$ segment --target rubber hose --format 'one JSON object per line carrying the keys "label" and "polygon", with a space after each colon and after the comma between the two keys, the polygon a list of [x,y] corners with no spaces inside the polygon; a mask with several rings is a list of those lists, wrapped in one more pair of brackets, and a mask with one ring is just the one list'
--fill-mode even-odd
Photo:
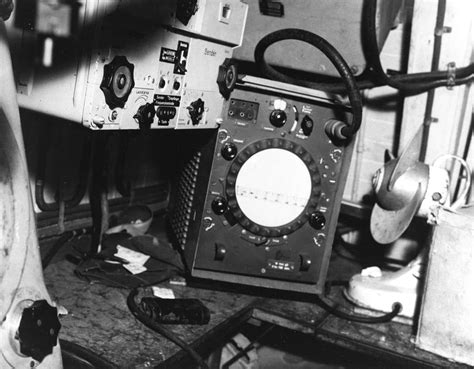
{"label": "rubber hose", "polygon": [[[379,80],[375,83],[385,84],[404,92],[421,93],[439,87],[446,86],[448,82],[448,71],[437,71],[409,74],[394,76],[388,76],[385,72],[381,64],[380,57],[380,51],[378,47],[376,28],[376,24],[377,0],[368,0],[366,4],[367,8],[367,19],[366,23],[367,31],[366,39],[368,43],[370,51],[367,55],[371,71],[374,72],[375,76]],[[456,79],[453,85],[458,85],[472,81],[474,78],[474,63],[462,68],[456,69]]]}
{"label": "rubber hose", "polygon": [[[413,95],[423,93],[429,90],[448,85],[448,70],[395,75],[391,76],[386,75],[382,67],[380,60],[380,54],[377,41],[375,24],[376,14],[376,0],[370,0],[366,3],[367,9],[364,13],[367,14],[365,22],[365,26],[367,30],[367,38],[369,49],[367,53],[369,68],[379,80],[375,81],[364,79],[357,80],[359,89],[368,89],[385,85],[389,85],[394,88],[398,89],[408,95]],[[273,69],[268,69],[268,65],[261,65],[262,72],[269,77],[285,82],[319,90],[336,93],[344,93],[345,89],[345,85],[339,82],[333,83],[323,83],[292,78]],[[468,83],[474,81],[474,62],[464,67],[456,68],[456,78],[453,85],[456,86]]]}
{"label": "rubber hose", "polygon": [[335,308],[327,303],[321,298],[317,295],[316,300],[317,304],[319,305],[327,311],[335,316],[346,320],[369,324],[374,324],[385,323],[391,321],[394,317],[400,313],[402,309],[402,305],[397,302],[393,304],[392,312],[380,316],[374,317],[368,317],[360,315],[349,314]]}
{"label": "rubber hose", "polygon": [[132,314],[142,323],[150,329],[160,334],[180,347],[192,357],[201,369],[210,369],[206,363],[200,355],[189,345],[185,342],[179,337],[170,330],[169,330],[162,325],[149,318],[145,313],[141,311],[135,300],[135,299],[138,294],[138,290],[133,288],[130,292],[127,298],[127,305]]}
{"label": "rubber hose", "polygon": [[315,47],[321,51],[331,62],[341,76],[346,89],[351,104],[353,115],[352,122],[344,127],[341,132],[346,138],[350,138],[359,130],[362,117],[362,99],[355,79],[348,65],[340,54],[331,44],[321,37],[313,33],[299,29],[282,29],[271,33],[260,40],[256,47],[254,56],[257,64],[261,69],[263,74],[280,81],[292,84],[301,85],[312,88],[312,86],[303,83],[299,80],[290,77],[277,71],[267,63],[264,58],[264,53],[269,46],[280,41],[290,39],[302,41]]}
{"label": "rubber hose", "polygon": [[[106,359],[99,355],[89,349],[72,342],[61,339],[59,340],[61,348],[63,360],[63,364],[72,364],[75,368],[104,369],[120,369],[116,365],[110,362]],[[69,367],[65,365],[65,368]]]}

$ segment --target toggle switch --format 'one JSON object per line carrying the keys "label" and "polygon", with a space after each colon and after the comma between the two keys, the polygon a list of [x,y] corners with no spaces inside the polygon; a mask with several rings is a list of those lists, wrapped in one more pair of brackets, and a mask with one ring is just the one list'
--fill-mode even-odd
{"label": "toggle switch", "polygon": [[215,243],[215,260],[222,261],[225,257],[226,253],[226,249],[224,245],[220,243]]}
{"label": "toggle switch", "polygon": [[314,122],[313,121],[309,116],[305,115],[301,123],[301,128],[303,132],[304,135],[309,136],[312,132],[314,126]]}
{"label": "toggle switch", "polygon": [[300,271],[308,271],[310,268],[312,264],[311,258],[306,254],[300,254]]}

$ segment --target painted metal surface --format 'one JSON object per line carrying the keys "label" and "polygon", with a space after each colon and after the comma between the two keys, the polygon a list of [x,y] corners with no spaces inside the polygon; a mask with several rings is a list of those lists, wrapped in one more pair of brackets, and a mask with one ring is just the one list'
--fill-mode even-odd
{"label": "painted metal surface", "polygon": [[416,341],[418,347],[459,362],[474,365],[474,316],[472,312],[474,308],[474,290],[472,284],[474,277],[474,250],[473,246],[474,232],[474,205],[469,207],[461,208],[454,212],[441,208],[436,217],[429,257],[421,310]]}
{"label": "painted metal surface", "polygon": [[4,24],[0,21],[0,82],[2,89],[0,96],[0,129],[2,133],[0,137],[0,214],[1,218],[0,239],[0,319],[1,323],[0,328],[0,368],[29,368],[33,367],[57,369],[62,368],[59,344],[55,346],[53,353],[45,358],[40,365],[34,360],[21,354],[19,348],[19,343],[15,336],[23,309],[31,305],[33,301],[43,299],[54,306],[45,288],[42,273],[33,207],[29,187],[28,173],[25,158],[24,147],[10,57]]}

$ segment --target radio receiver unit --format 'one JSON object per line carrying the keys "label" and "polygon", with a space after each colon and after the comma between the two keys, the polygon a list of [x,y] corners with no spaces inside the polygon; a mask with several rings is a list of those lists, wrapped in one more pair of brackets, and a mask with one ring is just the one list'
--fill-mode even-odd
{"label": "radio receiver unit", "polygon": [[310,293],[322,293],[343,192],[353,148],[353,140],[336,142],[327,135],[327,127],[334,121],[347,122],[350,115],[350,108],[333,97],[322,92],[252,77],[245,77],[236,87],[225,104],[216,138],[207,142],[214,147],[203,147],[188,159],[178,183],[171,218],[171,226],[183,251],[192,276],[256,286]]}

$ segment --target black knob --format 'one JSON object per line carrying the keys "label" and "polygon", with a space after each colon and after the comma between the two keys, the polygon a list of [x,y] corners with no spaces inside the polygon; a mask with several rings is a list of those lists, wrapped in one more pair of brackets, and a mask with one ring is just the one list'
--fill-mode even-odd
{"label": "black knob", "polygon": [[236,146],[234,143],[228,142],[223,145],[221,149],[221,154],[224,159],[229,161],[234,159],[236,156],[238,151]]}
{"label": "black knob", "polygon": [[224,197],[220,196],[217,196],[212,202],[211,207],[215,214],[220,215],[224,214],[226,211],[228,206],[227,201]]}
{"label": "black knob", "polygon": [[112,109],[119,107],[124,107],[125,104],[135,84],[133,75],[134,71],[134,65],[128,62],[125,56],[115,56],[113,60],[108,64],[104,66],[104,72],[102,81],[100,87],[104,94],[107,105]]}
{"label": "black knob", "polygon": [[155,109],[153,104],[151,103],[144,103],[146,104],[140,106],[137,111],[135,115],[133,117],[135,121],[139,124],[140,128],[149,128],[149,127],[153,122],[155,114]]}
{"label": "black knob", "polygon": [[325,226],[326,221],[325,217],[323,213],[319,211],[315,211],[310,215],[309,222],[312,227],[319,230],[324,228]]}
{"label": "black knob", "polygon": [[203,116],[204,112],[204,101],[200,98],[198,98],[198,99],[190,103],[190,104],[187,108],[193,125],[198,125],[201,120]]}
{"label": "black knob", "polygon": [[48,304],[46,300],[37,300],[29,307],[24,309],[21,318],[18,330],[18,338],[20,345],[20,352],[24,355],[32,358],[40,362],[48,355],[52,353],[53,348],[57,343],[57,338],[61,325],[58,318],[57,309]]}
{"label": "black knob", "polygon": [[217,81],[221,95],[226,99],[228,99],[236,84],[238,76],[237,67],[234,61],[230,59],[225,59],[224,63],[219,66]]}
{"label": "black knob", "polygon": [[173,89],[176,90],[176,91],[180,89],[181,85],[181,83],[177,80],[175,80],[173,84]]}
{"label": "black knob", "polygon": [[278,128],[283,126],[286,122],[287,120],[287,116],[285,112],[285,111],[277,109],[278,110],[273,110],[270,115],[270,122],[273,126],[278,127]]}
{"label": "black knob", "polygon": [[301,123],[301,128],[304,134],[304,135],[309,136],[313,130],[314,124],[313,120],[308,116],[306,115],[303,119]]}

